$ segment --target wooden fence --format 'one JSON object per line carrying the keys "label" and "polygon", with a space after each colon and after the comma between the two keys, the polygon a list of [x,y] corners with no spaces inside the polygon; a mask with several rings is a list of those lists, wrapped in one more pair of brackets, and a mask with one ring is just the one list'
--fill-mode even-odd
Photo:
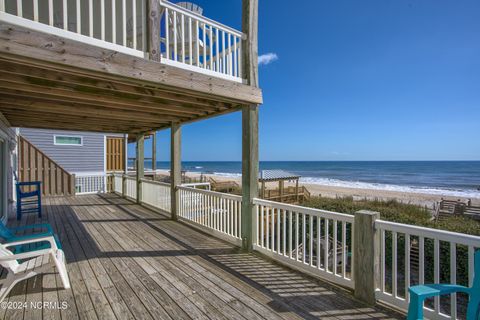
{"label": "wooden fence", "polygon": [[29,181],[41,181],[42,194],[46,196],[57,195],[75,195],[75,175],[69,173],[54,161],[37,148],[22,136],[18,136],[18,178],[20,182]]}

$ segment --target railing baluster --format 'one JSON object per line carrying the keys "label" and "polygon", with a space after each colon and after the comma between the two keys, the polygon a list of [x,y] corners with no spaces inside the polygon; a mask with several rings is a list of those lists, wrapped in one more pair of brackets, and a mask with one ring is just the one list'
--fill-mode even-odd
{"label": "railing baluster", "polygon": [[276,250],[279,255],[281,252],[281,228],[280,230],[281,214],[280,209],[277,209],[276,212],[277,230],[277,235]]}
{"label": "railing baluster", "polygon": [[405,233],[405,270],[405,285],[404,290],[405,298],[408,302],[409,300],[409,293],[408,289],[410,285],[410,235],[407,233]]}
{"label": "railing baluster", "polygon": [[112,13],[111,11],[112,17],[112,42],[116,44],[116,7],[116,0],[111,0],[111,7]]}
{"label": "railing baluster", "polygon": [[[438,239],[434,239],[434,283],[439,283],[440,281],[440,246],[439,241]],[[434,309],[436,314],[439,314],[440,310],[440,301],[438,296],[437,295],[434,299]]]}
{"label": "railing baluster", "polygon": [[169,26],[169,12],[168,8],[165,8],[165,37],[166,55],[166,59],[170,59],[170,50],[169,35],[170,31]]}
{"label": "railing baluster", "polygon": [[346,229],[346,222],[344,221],[342,221],[342,277],[345,278],[346,278],[346,265],[347,257],[346,238],[347,234]]}
{"label": "railing baluster", "polygon": [[265,248],[265,228],[264,221],[265,217],[264,214],[264,207],[262,204],[260,207],[260,215],[261,233],[261,247]]}
{"label": "railing baluster", "polygon": [[219,30],[220,29],[216,28],[215,33],[215,49],[216,53],[215,57],[216,65],[216,71],[220,73],[219,51],[220,52],[219,34]]}
{"label": "railing baluster", "polygon": [[330,271],[329,270],[328,264],[329,262],[328,251],[329,253],[329,220],[325,218],[324,221],[324,231],[325,229],[324,238],[324,267],[326,272]]}
{"label": "railing baluster", "polygon": [[295,260],[298,261],[299,261],[298,249],[299,245],[299,214],[296,210],[295,215],[296,216],[295,223],[295,249],[296,255]]}
{"label": "railing baluster", "polygon": [[189,34],[189,64],[192,65],[193,65],[193,56],[192,58],[193,50],[193,40],[192,23],[192,19],[190,16],[188,20]]}
{"label": "railing baluster", "polygon": [[274,253],[275,249],[275,209],[272,207],[270,208],[271,212],[271,249]]}
{"label": "railing baluster", "polygon": [[182,56],[182,63],[185,63],[185,25],[184,14],[181,14],[181,38]]}
{"label": "railing baluster", "polygon": [[286,234],[286,212],[283,208],[281,211],[282,215],[282,225],[283,237],[282,241],[283,247],[283,255],[286,256],[286,243],[287,239]]}
{"label": "railing baluster", "polygon": [[[457,283],[456,271],[457,267],[456,262],[456,243],[451,242],[450,245],[450,283],[454,285]],[[456,293],[452,293],[450,297],[450,301],[451,307],[450,312],[452,320],[453,319],[457,319],[457,295]]]}
{"label": "railing baluster", "polygon": [[[17,16],[22,17],[23,17],[23,1],[19,0],[16,1],[17,7]],[[49,4],[49,11],[50,9],[50,2]],[[49,0],[49,2],[51,1],[53,0]]]}
{"label": "railing baluster", "polygon": [[392,288],[392,296],[397,297],[397,247],[397,232],[392,232],[392,243],[393,241],[392,248],[392,269],[393,267],[392,276],[392,283],[393,281]]}
{"label": "railing baluster", "polygon": [[[89,24],[89,36],[92,37],[93,37],[93,0],[89,0],[88,5]],[[50,1],[52,0],[48,0]]]}
{"label": "railing baluster", "polygon": [[420,236],[419,237],[419,284],[423,285],[424,283],[424,270],[425,272],[424,265],[424,237]]}
{"label": "railing baluster", "polygon": [[209,29],[209,36],[210,54],[210,70],[214,71],[213,67],[214,59],[213,60],[214,55],[213,46],[213,28],[210,24]]}
{"label": "railing baluster", "polygon": [[101,0],[100,2],[101,12],[100,16],[101,20],[100,24],[101,26],[101,40],[105,40],[105,0]]}
{"label": "railing baluster", "polygon": [[306,261],[306,253],[307,249],[306,238],[306,216],[303,212],[302,214],[302,249],[303,247],[302,254],[302,261],[305,265]]}
{"label": "railing baluster", "polygon": [[239,39],[235,36],[233,36],[233,76],[238,77],[238,67],[237,62],[238,64],[237,57],[237,39]]}
{"label": "railing baluster", "polygon": [[173,59],[174,61],[178,61],[177,41],[177,36],[178,38],[177,31],[177,12],[175,11],[173,11],[173,42],[174,46],[173,53]]}
{"label": "railing baluster", "polygon": [[317,269],[322,269],[321,264],[321,217],[319,216],[317,216],[316,221],[317,219],[317,224],[316,243],[317,249],[316,253],[317,257]]}
{"label": "railing baluster", "polygon": [[292,211],[289,210],[288,212],[289,216],[289,223],[288,244],[289,256],[291,259],[293,258],[292,249],[293,235],[292,230],[293,218]]}
{"label": "railing baluster", "polygon": [[335,276],[337,273],[337,230],[338,225],[337,224],[337,220],[333,220],[333,252],[332,271]]}
{"label": "railing baluster", "polygon": [[127,46],[127,32],[126,28],[127,24],[126,11],[126,0],[122,0],[122,33],[123,39],[122,44],[123,42],[123,46]]}
{"label": "railing baluster", "polygon": [[381,291],[384,292],[385,292],[386,288],[385,283],[386,279],[385,267],[386,269],[385,263],[386,265],[385,247],[386,247],[385,242],[385,230],[383,229],[381,229],[380,238],[381,236],[381,243],[380,241],[381,249],[380,247],[381,253],[381,270],[380,268],[381,274]]}
{"label": "railing baluster", "polygon": [[[63,28],[64,30],[68,30],[68,13],[67,0],[63,0]],[[37,2],[37,6],[38,8],[38,4]],[[37,14],[38,15],[38,11]],[[38,20],[38,16],[37,17]],[[34,1],[35,3],[35,0]]]}
{"label": "railing baluster", "polygon": [[132,33],[133,43],[132,45],[133,49],[137,49],[137,24],[136,9],[137,3],[136,5],[136,0],[132,0]]}
{"label": "railing baluster", "polygon": [[468,282],[470,287],[473,286],[474,270],[475,270],[474,265],[474,251],[475,251],[473,246],[469,246],[468,249]]}
{"label": "railing baluster", "polygon": [[207,53],[206,46],[207,48],[206,35],[206,24],[204,23],[202,23],[203,28],[202,32],[203,40],[203,65],[204,69],[207,69]]}
{"label": "railing baluster", "polygon": [[310,266],[313,266],[313,216],[311,215],[309,215],[309,254],[309,262]]}
{"label": "railing baluster", "polygon": [[81,34],[81,4],[80,0],[76,0],[76,13],[77,33],[80,34]]}
{"label": "railing baluster", "polygon": [[198,19],[195,23],[195,38],[196,46],[195,44],[196,49],[196,53],[197,65],[199,67],[201,66],[200,59],[200,41],[199,34],[200,30],[199,27],[199,23]]}
{"label": "railing baluster", "polygon": [[266,211],[266,224],[265,222],[266,228],[266,248],[269,249],[270,249],[270,231],[269,216],[270,212],[269,211],[269,207],[265,207]]}

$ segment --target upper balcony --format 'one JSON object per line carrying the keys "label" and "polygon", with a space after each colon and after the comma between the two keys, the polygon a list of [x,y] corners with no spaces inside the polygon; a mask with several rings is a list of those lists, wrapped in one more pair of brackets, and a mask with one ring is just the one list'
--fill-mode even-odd
{"label": "upper balcony", "polygon": [[[24,1],[20,0],[0,0],[1,20],[36,30],[134,56],[148,59],[147,1],[135,0],[107,0],[93,1],[51,0],[44,6],[37,0]],[[167,1],[159,0],[159,11],[158,28],[151,31],[157,33],[161,59],[161,63],[241,83],[245,81],[242,77],[242,41],[244,33],[203,16],[203,8],[188,2],[171,3]]]}
{"label": "upper balcony", "polygon": [[[58,122],[57,128],[68,129],[113,132],[145,132],[169,127],[172,122],[184,123],[239,110],[241,106],[262,104],[262,94],[255,82],[249,83],[248,71],[254,63],[256,50],[247,50],[250,44],[256,43],[256,36],[248,39],[244,33],[205,17],[202,8],[187,2],[172,3],[162,0],[0,0],[0,109],[13,126],[45,128],[47,123],[38,119],[46,117],[49,123]],[[102,114],[101,122],[89,117],[81,125],[78,120],[89,116],[91,112],[94,117]],[[111,121],[111,115],[119,113],[121,123]],[[32,114],[32,104],[36,104],[37,114]],[[51,115],[45,115],[47,108]]]}

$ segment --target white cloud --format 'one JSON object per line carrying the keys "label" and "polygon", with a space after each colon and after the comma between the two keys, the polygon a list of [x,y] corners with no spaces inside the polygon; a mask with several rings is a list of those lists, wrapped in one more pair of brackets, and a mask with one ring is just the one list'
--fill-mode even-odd
{"label": "white cloud", "polygon": [[258,58],[258,64],[261,65],[267,65],[279,59],[276,53],[265,53],[267,54],[260,55]]}

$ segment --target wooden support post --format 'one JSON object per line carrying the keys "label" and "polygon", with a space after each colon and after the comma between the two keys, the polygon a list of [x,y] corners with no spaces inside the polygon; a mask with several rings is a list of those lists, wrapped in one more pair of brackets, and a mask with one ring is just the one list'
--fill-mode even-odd
{"label": "wooden support post", "polygon": [[128,134],[124,134],[124,168],[124,174],[127,174],[128,170]]}
{"label": "wooden support post", "polygon": [[[248,252],[253,251],[253,243],[255,236],[256,224],[255,207],[252,200],[258,196],[258,178],[259,174],[258,143],[258,105],[246,105],[242,107],[242,218],[241,222],[242,232],[242,250]],[[243,65],[242,66],[242,72],[249,85],[255,87],[259,86],[258,77],[258,0],[242,0],[242,30],[246,37],[242,42],[243,49],[242,54]]]}
{"label": "wooden support post", "polygon": [[160,62],[161,57],[160,50],[160,8],[158,0],[147,0],[148,26],[148,34],[147,32],[149,59],[151,60]]}
{"label": "wooden support post", "polygon": [[297,177],[296,182],[295,192],[296,194],[296,202],[299,203],[299,180]]}
{"label": "wooden support post", "polygon": [[284,185],[284,184],[283,180],[280,180],[279,183],[279,196],[280,202],[283,202]]}
{"label": "wooden support post", "polygon": [[380,214],[377,212],[363,210],[355,212],[354,223],[354,238],[353,247],[355,263],[354,276],[355,285],[354,292],[355,297],[360,300],[371,305],[376,304],[375,292],[379,283],[380,265],[379,251],[380,249],[380,239],[379,235],[375,230],[375,221],[380,218]]}
{"label": "wooden support post", "polygon": [[255,209],[253,203],[253,199],[258,197],[258,172],[259,168],[258,155],[258,106],[244,106],[242,112],[242,197],[242,249],[248,252],[253,249],[253,242],[255,226],[254,224],[255,218]]}
{"label": "wooden support post", "polygon": [[137,134],[136,143],[136,180],[137,200],[136,198],[137,203],[141,203],[142,197],[142,190],[141,181],[144,177],[144,134]]}
{"label": "wooden support post", "polygon": [[156,132],[154,132],[152,136],[152,171],[154,172],[154,176],[155,176],[156,166],[156,160],[157,162],[156,155]]}
{"label": "wooden support post", "polygon": [[181,127],[179,123],[172,123],[171,126],[171,168],[170,172],[171,190],[171,215],[173,220],[178,220],[178,212],[180,201],[177,190],[177,186],[181,185]]}
{"label": "wooden support post", "polygon": [[123,175],[122,176],[122,197],[126,197],[126,181],[127,181],[126,177],[127,175],[125,174]]}

